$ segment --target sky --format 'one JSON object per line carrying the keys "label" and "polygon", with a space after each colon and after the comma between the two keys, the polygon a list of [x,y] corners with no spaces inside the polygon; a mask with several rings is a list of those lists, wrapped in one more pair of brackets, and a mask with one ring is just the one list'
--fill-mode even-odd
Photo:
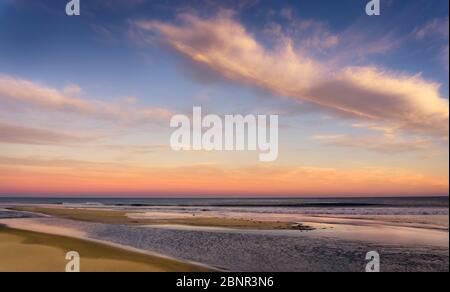
{"label": "sky", "polygon": [[[449,35],[448,0],[381,0],[381,16],[368,16],[365,12],[366,0],[319,1],[315,0],[278,1],[260,0],[227,1],[81,0],[81,16],[67,16],[65,12],[66,0],[0,0],[0,196],[201,196],[280,196],[325,197],[348,196],[448,196],[449,164]],[[201,106],[205,114],[278,114],[280,123],[278,160],[271,162],[260,162],[256,151],[173,151],[169,144],[171,132],[170,119],[177,114],[191,114],[193,106]]]}

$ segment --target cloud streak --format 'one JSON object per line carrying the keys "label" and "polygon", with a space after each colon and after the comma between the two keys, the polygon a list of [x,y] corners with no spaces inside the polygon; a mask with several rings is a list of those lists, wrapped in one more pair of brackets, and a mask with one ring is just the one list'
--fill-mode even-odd
{"label": "cloud streak", "polygon": [[133,107],[117,104],[71,97],[71,93],[78,92],[82,89],[73,85],[63,90],[60,90],[39,84],[31,81],[0,74],[0,104],[6,107],[12,107],[21,110],[39,109],[80,115],[92,118],[125,123],[148,122],[159,122],[168,120],[171,116],[171,112],[167,109],[155,107]]}
{"label": "cloud streak", "polygon": [[436,18],[431,20],[424,25],[415,29],[412,33],[413,37],[418,40],[422,41],[426,41],[432,43],[438,43],[440,48],[439,47],[438,58],[447,71],[449,70],[449,18],[448,17],[444,18]]}
{"label": "cloud streak", "polygon": [[447,17],[445,18],[436,18],[426,23],[424,26],[416,28],[413,33],[416,38],[419,39],[423,39],[431,37],[436,37],[444,38],[444,39],[449,37],[449,18]]}
{"label": "cloud streak", "polygon": [[224,78],[259,87],[281,96],[314,103],[323,109],[338,116],[377,124],[381,126],[448,139],[448,101],[440,96],[440,84],[424,80],[420,74],[411,75],[394,72],[373,66],[359,67],[331,67],[325,62],[296,51],[290,38],[284,37],[275,50],[268,50],[238,22],[233,19],[233,14],[229,11],[222,11],[215,17],[203,19],[191,14],[179,14],[180,24],[171,24],[155,21],[138,21],[134,24],[136,29],[144,33],[157,34],[161,40],[181,55],[218,73]]}
{"label": "cloud streak", "polygon": [[400,141],[392,136],[387,135],[381,136],[373,136],[335,135],[313,135],[313,140],[321,141],[327,145],[350,148],[362,149],[389,154],[393,154],[405,152],[424,150],[428,149],[431,145],[431,143],[424,139],[406,140]]}
{"label": "cloud streak", "polygon": [[0,143],[27,144],[46,145],[55,144],[78,143],[82,143],[88,141],[93,139],[91,138],[72,135],[61,133],[43,129],[32,128],[15,125],[0,123]]}

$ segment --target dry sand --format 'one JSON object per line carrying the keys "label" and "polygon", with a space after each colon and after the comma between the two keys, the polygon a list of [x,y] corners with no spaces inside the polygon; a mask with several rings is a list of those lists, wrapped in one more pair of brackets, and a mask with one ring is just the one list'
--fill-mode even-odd
{"label": "dry sand", "polygon": [[[94,242],[69,237],[8,228],[4,226],[0,226],[0,272],[25,271],[33,271],[42,272],[47,271],[60,272],[64,272],[67,263],[65,256],[68,251],[77,251],[81,257],[81,271],[94,271],[96,272],[107,271],[115,272],[142,271],[156,272],[161,271],[207,271],[208,269],[190,264],[184,263],[169,259],[136,253],[126,250]],[[29,223],[27,228],[34,228]]]}

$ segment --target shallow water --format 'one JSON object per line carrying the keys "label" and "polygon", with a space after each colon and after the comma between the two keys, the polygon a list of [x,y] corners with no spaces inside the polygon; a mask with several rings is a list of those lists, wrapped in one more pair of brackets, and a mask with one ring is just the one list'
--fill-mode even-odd
{"label": "shallow water", "polygon": [[445,248],[449,248],[449,233],[445,231],[422,229],[406,227],[381,225],[365,226],[345,224],[325,224],[304,222],[305,225],[317,228],[311,231],[287,230],[247,230],[217,227],[206,227],[179,225],[151,225],[146,227],[151,228],[155,228],[175,230],[203,231],[225,233],[248,234],[252,234],[299,237],[326,237],[354,241],[358,241],[375,244],[392,244],[404,246],[432,246]]}
{"label": "shallow water", "polygon": [[[322,207],[302,206],[292,207],[292,201],[288,200],[291,206],[183,206],[175,205],[153,206],[132,206],[128,200],[120,200],[119,204],[108,205],[104,200],[100,203],[91,200],[89,203],[77,201],[63,202],[63,205],[73,207],[117,209],[126,210],[132,213],[139,212],[139,216],[152,218],[155,214],[159,216],[166,214],[179,218],[195,216],[217,216],[256,220],[297,222],[317,228],[312,231],[286,230],[241,230],[226,228],[198,227],[173,225],[157,226],[128,226],[81,222],[54,218],[31,219],[44,224],[61,228],[74,228],[85,233],[91,238],[110,242],[166,255],[185,260],[199,262],[223,269],[237,271],[363,271],[365,266],[365,255],[368,251],[377,250],[382,257],[383,271],[448,271],[449,251],[448,222],[448,198],[436,200],[412,200],[412,202],[396,200],[383,207],[367,206],[358,201],[358,206],[330,206],[328,202]],[[25,216],[20,212],[0,211],[0,216]],[[54,202],[44,202],[55,206]],[[409,205],[400,207],[400,203]]]}

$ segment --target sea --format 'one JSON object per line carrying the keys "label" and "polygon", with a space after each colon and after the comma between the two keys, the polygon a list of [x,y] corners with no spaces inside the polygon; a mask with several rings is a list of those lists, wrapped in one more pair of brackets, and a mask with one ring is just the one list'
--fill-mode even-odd
{"label": "sea", "polygon": [[191,212],[204,211],[220,211],[281,214],[331,214],[354,215],[449,215],[449,197],[404,197],[338,198],[213,198],[136,198],[76,197],[67,198],[59,197],[0,197],[0,206],[38,204],[71,206],[117,208],[139,210],[187,211]]}

